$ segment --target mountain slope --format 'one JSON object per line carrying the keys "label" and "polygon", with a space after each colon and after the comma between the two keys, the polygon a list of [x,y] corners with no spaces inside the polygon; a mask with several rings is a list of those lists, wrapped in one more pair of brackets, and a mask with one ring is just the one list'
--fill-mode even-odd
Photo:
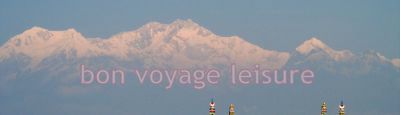
{"label": "mountain slope", "polygon": [[163,24],[156,22],[151,22],[136,30],[121,33],[106,39],[88,39],[84,37],[78,32],[73,29],[69,29],[65,31],[51,31],[38,27],[34,27],[12,38],[0,48],[0,60],[6,60],[18,56],[23,56],[29,58],[31,63],[29,66],[30,68],[37,67],[43,60],[62,54],[67,59],[77,59],[90,58],[104,56],[120,60],[129,61],[135,60],[140,61],[146,66],[153,67],[153,66],[164,67],[185,67],[215,65],[228,65],[232,63],[243,65],[258,64],[260,63],[266,67],[271,68],[279,68],[285,65],[290,56],[287,52],[280,52],[263,49],[248,42],[236,36],[228,37],[219,36],[202,27],[190,20],[177,20],[169,24]]}
{"label": "mountain slope", "polygon": [[[337,51],[331,48],[327,45],[321,41],[317,38],[314,37],[306,41],[302,44],[296,48],[296,51],[300,53],[300,54],[307,55],[310,57],[316,56],[319,55],[326,55],[333,59],[333,60],[338,61],[343,60],[347,60],[351,59],[354,55],[354,54],[347,50]],[[315,52],[322,53],[324,54],[318,54]],[[314,58],[319,58],[317,57],[316,57]]]}
{"label": "mountain slope", "polygon": [[383,70],[387,71],[397,71],[400,69],[397,65],[396,59],[391,60],[387,58],[378,52],[372,51],[368,51],[360,53],[354,53],[348,50],[336,50],[330,47],[317,38],[313,37],[305,41],[296,48],[296,52],[293,52],[288,66],[305,67],[309,68],[313,68],[317,70],[325,71],[329,73],[333,73],[342,76],[361,76],[372,73],[376,73]]}

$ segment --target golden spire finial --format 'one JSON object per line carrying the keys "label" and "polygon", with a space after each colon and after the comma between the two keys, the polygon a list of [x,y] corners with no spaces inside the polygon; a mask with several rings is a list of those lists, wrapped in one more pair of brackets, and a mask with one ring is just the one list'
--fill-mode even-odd
{"label": "golden spire finial", "polygon": [[229,109],[229,115],[234,115],[234,111],[235,113],[234,108],[234,104],[230,104]]}
{"label": "golden spire finial", "polygon": [[326,115],[327,111],[327,106],[325,100],[322,104],[321,109],[321,115]]}

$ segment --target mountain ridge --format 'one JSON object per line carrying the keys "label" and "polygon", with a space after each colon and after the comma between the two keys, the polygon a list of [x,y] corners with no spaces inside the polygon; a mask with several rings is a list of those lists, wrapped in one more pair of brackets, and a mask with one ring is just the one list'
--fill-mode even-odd
{"label": "mountain ridge", "polygon": [[[35,26],[11,38],[0,47],[0,62],[17,54],[21,54],[31,58],[32,62],[29,67],[35,67],[43,60],[53,55],[63,53],[67,59],[80,58],[88,58],[102,56],[107,56],[123,60],[148,60],[145,58],[150,58],[152,62],[161,64],[169,61],[177,63],[181,61],[186,64],[182,67],[189,67],[193,64],[203,64],[203,60],[208,62],[204,64],[211,64],[234,63],[246,65],[261,63],[265,63],[270,68],[280,68],[287,64],[289,59],[294,58],[295,54],[286,52],[264,49],[245,40],[237,36],[226,37],[217,35],[189,19],[185,20],[178,19],[168,24],[164,24],[157,22],[150,22],[135,30],[122,32],[105,39],[93,39],[87,38],[73,28],[61,31],[52,31],[41,27]],[[331,59],[336,62],[345,62],[357,60],[363,55],[355,54],[349,50],[335,50],[316,37],[312,37],[306,40],[294,50],[307,60],[321,61],[322,58]],[[389,59],[377,52],[370,52],[372,56],[377,57],[378,61],[390,63],[393,67],[400,68],[400,58]]]}
{"label": "mountain ridge", "polygon": [[[136,30],[120,33],[107,39],[88,39],[74,29],[70,29],[63,31],[52,31],[36,26],[12,38],[1,46],[0,53],[1,53],[0,60],[4,60],[17,54],[21,54],[30,58],[34,61],[30,66],[34,67],[43,60],[55,54],[62,52],[69,58],[87,58],[99,56],[107,56],[125,60],[152,58],[152,63],[165,63],[160,60],[167,62],[169,61],[176,62],[183,61],[183,67],[189,67],[194,64],[220,64],[230,62],[240,64],[249,64],[264,63],[271,68],[279,68],[284,65],[290,56],[288,52],[280,52],[261,48],[248,42],[237,36],[226,37],[216,35],[198,24],[190,20],[181,20],[179,19],[169,24],[163,24],[156,22],[152,22],[148,23]],[[209,63],[204,63],[205,60]]]}

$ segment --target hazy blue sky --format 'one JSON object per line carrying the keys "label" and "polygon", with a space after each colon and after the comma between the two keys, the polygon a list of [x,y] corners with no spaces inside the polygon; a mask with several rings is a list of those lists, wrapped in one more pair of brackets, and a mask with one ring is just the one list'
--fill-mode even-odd
{"label": "hazy blue sky", "polygon": [[133,30],[150,21],[158,21],[164,23],[169,23],[176,19],[191,19],[215,33],[221,35],[229,36],[236,35],[240,36],[251,42],[267,49],[271,49],[283,51],[291,51],[305,40],[311,37],[317,37],[332,47],[339,49],[350,49],[357,52],[369,50],[374,50],[380,52],[390,58],[400,57],[400,0],[336,0],[332,1],[310,0],[301,1],[297,0],[277,0],[273,1],[267,0],[200,0],[196,1],[180,0],[162,0],[158,1],[148,0],[69,0],[62,1],[40,0],[30,0],[25,1],[17,0],[2,0],[0,3],[0,43],[3,43],[10,38],[34,26],[38,26],[53,30],[61,30],[69,28],[74,28],[87,37],[96,37],[107,38],[120,32]]}

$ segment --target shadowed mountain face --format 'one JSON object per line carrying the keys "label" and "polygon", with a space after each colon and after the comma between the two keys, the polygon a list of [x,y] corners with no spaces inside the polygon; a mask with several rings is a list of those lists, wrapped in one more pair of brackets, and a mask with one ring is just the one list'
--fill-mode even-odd
{"label": "shadowed mountain face", "polygon": [[[236,114],[248,114],[259,115],[267,113],[276,114],[318,114],[321,101],[328,101],[328,113],[336,114],[339,103],[342,99],[347,105],[347,114],[386,115],[399,114],[400,100],[400,59],[388,59],[378,52],[370,51],[355,53],[348,50],[335,50],[316,38],[312,38],[302,43],[290,53],[264,49],[252,44],[237,36],[228,37],[218,36],[190,20],[177,20],[169,24],[163,24],[156,22],[149,23],[136,30],[121,33],[106,39],[96,39],[86,38],[74,29],[69,29],[65,31],[52,31],[38,27],[34,27],[10,39],[0,47],[0,96],[2,100],[0,104],[0,114],[136,114],[152,115],[157,114],[178,115],[189,114],[196,115],[207,114],[207,106],[209,98],[215,97],[217,114],[227,113],[229,103],[236,103]],[[119,69],[129,72],[133,69],[180,69],[217,68],[226,72],[231,64],[235,64],[241,67],[252,67],[259,64],[262,69],[311,69],[315,74],[314,84],[306,85],[301,84],[279,85],[274,84],[264,85],[257,84],[243,85],[233,85],[228,83],[230,75],[224,74],[220,84],[208,86],[201,90],[194,89],[190,86],[179,84],[168,90],[161,86],[147,83],[141,84],[135,75],[127,72],[126,79],[126,84],[106,85],[93,84],[85,85],[80,83],[80,68],[82,64],[93,70],[104,69]]]}

